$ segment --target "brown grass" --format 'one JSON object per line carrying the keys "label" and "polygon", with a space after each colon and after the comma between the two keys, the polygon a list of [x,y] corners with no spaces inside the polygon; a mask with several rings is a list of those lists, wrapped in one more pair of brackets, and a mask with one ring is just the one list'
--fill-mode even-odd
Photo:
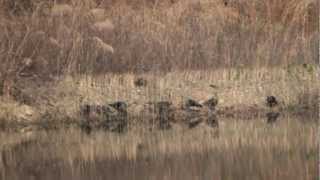
{"label": "brown grass", "polygon": [[[18,14],[8,1],[3,0],[0,28],[1,52],[0,81],[1,93],[11,97],[14,88],[25,89],[18,83],[26,81],[25,77],[33,78],[32,82],[44,83],[66,75],[76,76],[86,74],[93,75],[113,72],[131,73],[150,73],[156,76],[164,72],[172,73],[191,70],[204,70],[209,71],[223,68],[224,74],[230,74],[233,70],[227,68],[235,68],[238,74],[242,76],[246,74],[243,69],[252,68],[256,69],[273,66],[290,69],[293,64],[305,64],[314,68],[317,60],[319,43],[318,26],[318,12],[314,9],[318,5],[317,1],[301,1],[293,0],[281,1],[269,0],[261,2],[251,1],[228,2],[227,6],[221,1],[178,1],[167,3],[148,2],[153,3],[152,7],[142,0],[139,8],[134,7],[135,3],[124,1],[115,2],[109,1],[102,2],[88,1],[62,1],[55,4],[48,1],[44,3],[29,1],[30,6],[34,7],[31,14]],[[293,83],[292,87],[303,88]],[[263,82],[264,78],[255,80]],[[27,6],[26,3],[19,6]]]}
{"label": "brown grass", "polygon": [[[133,176],[137,179],[204,179],[215,177],[219,179],[315,179],[317,175],[317,151],[315,118],[304,121],[283,117],[275,125],[267,126],[263,119],[249,121],[224,119],[220,121],[219,138],[216,138],[216,131],[205,126],[190,130],[175,124],[173,130],[149,132],[142,122],[132,128],[127,134],[119,135],[103,132],[95,132],[90,136],[85,136],[74,128],[45,132],[37,131],[38,127],[28,124],[24,120],[38,121],[47,128],[46,122],[79,120],[79,105],[86,103],[103,104],[124,99],[129,105],[129,111],[136,115],[145,115],[144,105],[151,101],[169,100],[178,108],[187,97],[202,101],[214,96],[219,98],[218,111],[229,108],[239,110],[240,114],[251,113],[243,110],[247,107],[264,108],[265,96],[274,95],[279,99],[281,110],[292,110],[311,109],[315,114],[319,112],[318,56],[319,52],[319,0],[252,0],[248,1],[174,0],[159,1],[155,0],[72,0],[44,1],[32,0],[24,1],[0,0],[0,128],[7,130],[8,123],[19,122],[19,134],[0,133],[0,179],[62,179],[89,179],[100,175],[112,179],[128,179]],[[141,77],[147,80],[147,87],[134,87],[134,80]],[[214,90],[210,85],[219,87]]]}
{"label": "brown grass", "polygon": [[[221,1],[173,1],[165,4],[151,1],[152,7],[145,1],[137,3],[122,1],[115,3],[111,1],[100,2],[92,1],[66,1],[62,3],[54,4],[49,1],[40,3],[31,0],[24,4],[10,4],[9,1],[3,0],[1,11],[1,53],[1,80],[5,86],[11,86],[20,77],[19,72],[23,58],[30,58],[34,60],[34,65],[26,69],[44,79],[59,74],[84,72],[88,73],[115,72],[173,71],[177,69],[214,69],[222,67],[256,66],[297,64],[308,63],[315,64],[317,60],[318,42],[318,11],[314,10],[319,6],[317,1],[278,0],[229,2],[227,6]],[[110,57],[102,55],[90,49],[91,44],[88,38],[97,36],[115,49],[115,54]],[[31,13],[21,15],[16,11],[28,9],[28,6],[33,7]],[[95,32],[106,28],[110,31],[114,27],[113,33]],[[40,38],[34,38],[35,32],[42,32]],[[101,21],[108,18],[102,27]],[[59,43],[61,48],[56,48]],[[111,19],[115,25],[110,23]]]}
{"label": "brown grass", "polygon": [[[280,102],[281,109],[296,110],[305,107],[312,109],[315,113],[318,112],[318,89],[319,85],[315,71],[309,71],[303,67],[299,66],[289,67],[290,71],[285,68],[268,68],[246,69],[231,69],[227,70],[223,69],[212,71],[184,71],[168,73],[164,75],[152,74],[135,75],[130,73],[118,75],[111,73],[106,74],[103,76],[85,76],[74,78],[70,77],[65,79],[58,84],[55,84],[55,89],[50,98],[55,107],[63,109],[70,114],[77,115],[79,104],[95,104],[93,103],[104,104],[121,100],[129,104],[129,112],[136,114],[141,114],[144,110],[144,106],[149,102],[163,101],[163,100],[172,102],[175,107],[180,107],[189,98],[195,99],[196,101],[203,102],[214,96],[219,99],[219,103],[218,108],[222,109],[228,107],[239,109],[243,107],[254,107],[262,109],[266,109],[265,104],[265,98],[270,95],[276,96]],[[138,77],[142,77],[146,79],[149,84],[145,87],[139,88],[135,87],[134,82]],[[209,87],[214,84],[217,88]],[[38,104],[41,104],[41,98]],[[64,96],[60,95],[63,92]]]}

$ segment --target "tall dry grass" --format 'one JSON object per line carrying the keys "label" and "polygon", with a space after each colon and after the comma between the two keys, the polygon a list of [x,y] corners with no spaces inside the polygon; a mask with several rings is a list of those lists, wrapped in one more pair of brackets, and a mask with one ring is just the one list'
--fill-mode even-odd
{"label": "tall dry grass", "polygon": [[92,0],[38,1],[34,0],[22,1],[14,1],[2,0],[0,12],[0,57],[1,61],[0,72],[1,85],[3,93],[8,94],[21,77],[27,76],[43,80],[54,79],[59,75],[85,73],[120,72],[173,71],[179,69],[214,69],[224,67],[238,67],[267,66],[307,63],[313,64],[317,63],[319,44],[319,14],[317,10],[319,2],[315,0],[305,0],[225,1],[150,1],[140,0],[132,1]]}
{"label": "tall dry grass", "polygon": [[[197,100],[205,100],[214,95],[219,97],[219,107],[240,106],[264,107],[264,100],[267,95],[276,95],[282,108],[303,104],[314,107],[318,112],[318,81],[316,76],[319,48],[319,2],[315,0],[244,0],[236,1],[196,0],[148,0],[49,0],[45,1],[33,0],[0,0],[0,95],[12,96],[24,91],[32,95],[28,100],[34,107],[24,106],[14,101],[1,101],[0,115],[9,120],[12,114],[25,116],[21,118],[12,115],[12,119],[30,119],[29,115],[35,115],[37,120],[61,120],[78,117],[79,103],[105,103],[123,100],[129,104],[129,110],[141,114],[145,103],[152,101],[169,100],[178,106],[186,98],[190,97]],[[175,127],[169,132],[156,131],[150,133],[142,124],[126,134],[119,135],[103,132],[96,132],[91,136],[83,136],[78,129],[60,130],[61,133],[49,132],[34,134],[32,128],[23,139],[22,148],[15,137],[9,138],[7,133],[0,133],[0,178],[20,179],[21,174],[30,172],[44,179],[61,175],[76,179],[87,172],[88,177],[100,174],[96,171],[102,168],[102,176],[114,176],[114,179],[133,169],[142,174],[129,174],[141,179],[162,171],[158,169],[169,165],[168,174],[159,174],[160,179],[205,179],[212,176],[222,179],[314,179],[317,173],[316,161],[318,148],[316,143],[317,135],[314,121],[298,121],[282,118],[275,125],[267,127],[263,119],[256,121],[225,120],[220,121],[220,139],[213,138],[213,131],[207,127],[202,127],[192,130]],[[138,74],[148,81],[147,87],[136,88],[133,82]],[[187,163],[193,176],[180,174]],[[219,88],[216,92],[209,86],[211,83]],[[111,165],[121,172],[109,171]]]}
{"label": "tall dry grass", "polygon": [[[186,2],[179,2],[169,7],[156,9],[146,8],[136,10],[130,6],[119,5],[119,7],[113,9],[112,17],[117,17],[116,26],[116,32],[120,34],[116,40],[115,49],[119,50],[114,54],[132,67],[143,69],[139,65],[143,66],[146,70],[161,69],[166,70],[191,68],[196,69],[258,65],[272,65],[298,63],[304,62],[315,63],[317,51],[317,20],[316,1],[262,1],[250,1],[230,2],[227,7],[220,1],[188,1]],[[313,14],[309,17],[310,9],[313,5]],[[305,32],[313,26],[313,32]]]}

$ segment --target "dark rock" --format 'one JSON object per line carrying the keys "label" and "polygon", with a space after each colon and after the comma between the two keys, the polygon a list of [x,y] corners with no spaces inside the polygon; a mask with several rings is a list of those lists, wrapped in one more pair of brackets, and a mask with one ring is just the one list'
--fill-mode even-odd
{"label": "dark rock", "polygon": [[209,114],[207,121],[207,123],[210,127],[217,128],[219,127],[219,124],[217,116],[214,114]]}
{"label": "dark rock", "polygon": [[272,96],[267,96],[266,101],[266,105],[271,108],[276,106],[277,104],[278,106],[278,102],[276,98],[277,97]]}
{"label": "dark rock", "polygon": [[280,115],[280,113],[278,112],[268,112],[266,115],[267,119],[267,123],[270,124],[275,123],[279,117]]}
{"label": "dark rock", "polygon": [[146,80],[142,78],[139,78],[134,81],[134,85],[137,87],[143,87],[147,86],[147,80]]}
{"label": "dark rock", "polygon": [[215,110],[215,108],[218,104],[218,99],[214,98],[210,98],[210,99],[204,102],[203,105],[207,107],[211,110]]}

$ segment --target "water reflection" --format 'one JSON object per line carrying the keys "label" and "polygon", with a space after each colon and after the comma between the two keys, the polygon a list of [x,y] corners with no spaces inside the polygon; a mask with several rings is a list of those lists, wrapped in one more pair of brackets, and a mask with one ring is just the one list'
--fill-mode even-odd
{"label": "water reflection", "polygon": [[0,133],[1,144],[0,173],[1,179],[10,180],[30,179],[49,180],[64,179],[68,180],[109,179],[115,180],[132,179],[142,180],[165,179],[207,180],[216,179],[291,179],[295,180],[306,179],[315,179],[317,175],[317,160],[316,121],[310,120],[307,124],[305,119],[302,121],[295,117],[283,117],[272,126],[267,126],[265,119],[249,120],[223,119],[219,126],[219,137],[215,136],[216,129],[200,125],[195,128],[183,127],[178,125],[167,131],[151,131],[141,128],[133,129],[125,134],[111,133],[100,131],[86,135],[76,128],[52,131],[29,132],[29,135],[18,133]]}

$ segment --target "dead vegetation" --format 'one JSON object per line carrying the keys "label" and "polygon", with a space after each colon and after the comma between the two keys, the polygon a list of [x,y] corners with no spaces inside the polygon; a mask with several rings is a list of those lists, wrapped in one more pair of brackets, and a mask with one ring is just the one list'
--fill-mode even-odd
{"label": "dead vegetation", "polygon": [[317,173],[317,123],[319,108],[318,56],[319,52],[319,0],[162,0],[0,0],[0,179],[91,179],[100,175],[112,179],[195,179],[295,179],[314,180]]}
{"label": "dead vegetation", "polygon": [[0,81],[2,93],[9,95],[11,90],[17,86],[18,80],[27,76],[37,78],[32,81],[46,81],[69,74],[94,74],[108,72],[172,72],[176,70],[214,69],[226,67],[252,67],[300,64],[305,63],[315,65],[317,57],[319,36],[318,31],[318,2],[314,0],[308,1],[287,0],[283,1],[268,0],[264,1],[148,1],[141,0],[135,1],[94,1],[90,0],[72,1],[39,1],[35,0],[21,1],[14,1],[2,0],[0,22],[1,30],[0,34],[1,45],[0,50],[1,67]]}

